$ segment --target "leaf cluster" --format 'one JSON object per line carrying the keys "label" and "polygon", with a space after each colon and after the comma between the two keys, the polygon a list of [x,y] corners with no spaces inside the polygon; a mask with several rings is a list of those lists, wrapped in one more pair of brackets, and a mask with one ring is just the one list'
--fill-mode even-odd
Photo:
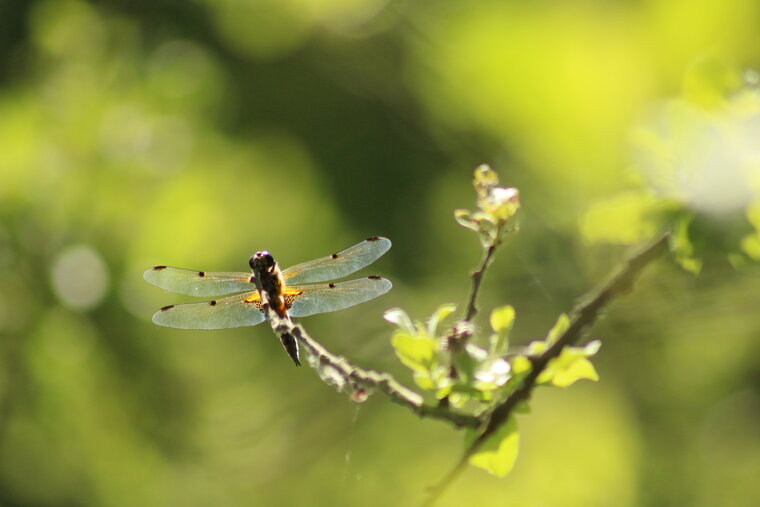
{"label": "leaf cluster", "polygon": [[[447,320],[455,314],[457,308],[452,304],[442,304],[427,320],[415,321],[401,307],[388,310],[384,317],[397,327],[390,341],[400,361],[411,370],[415,382],[431,402],[467,413],[486,421],[489,413],[516,391],[533,367],[533,360],[549,349],[568,328],[570,320],[563,313],[544,339],[530,342],[527,346],[514,348],[510,346],[510,336],[516,317],[515,308],[510,305],[495,307],[489,315],[490,330],[482,336],[470,320],[475,311],[468,311],[465,318],[446,325]],[[492,258],[493,250],[501,244],[507,233],[517,231],[511,224],[519,208],[519,193],[517,189],[500,187],[497,174],[485,164],[475,169],[474,182],[478,207],[477,211],[457,210],[454,217],[463,226],[477,233],[484,251],[483,267],[474,274],[470,305],[473,309],[480,281]],[[537,385],[567,387],[581,379],[597,380],[598,376],[589,358],[599,350],[600,341],[593,341],[583,347],[564,347],[560,354],[549,361],[536,380]],[[517,455],[519,436],[516,420],[511,416],[508,421],[492,432],[476,451],[469,455],[469,463],[498,476],[504,476],[511,470]],[[484,432],[483,428],[470,428],[465,436],[468,447]],[[528,410],[524,403],[521,410]]]}
{"label": "leaf cluster", "polygon": [[509,232],[508,225],[517,212],[520,206],[519,197],[519,191],[513,187],[498,187],[499,179],[497,174],[488,165],[484,164],[475,169],[473,184],[476,192],[478,209],[474,212],[464,209],[455,210],[455,218],[459,224],[478,233],[483,247],[499,246],[505,232]]}
{"label": "leaf cluster", "polygon": [[[454,305],[446,304],[441,306],[424,322],[414,321],[400,308],[390,309],[384,316],[397,327],[392,336],[392,345],[401,362],[411,370],[416,385],[439,403],[445,403],[474,415],[484,415],[512,394],[532,368],[532,359],[547,350],[568,327],[570,321],[563,313],[544,339],[532,341],[525,347],[511,351],[508,343],[515,318],[514,308],[508,305],[496,308],[490,314],[490,332],[486,338],[487,346],[479,346],[471,340],[458,352],[453,352],[449,345],[462,321],[446,332],[442,322],[456,311]],[[564,347],[560,355],[551,360],[538,377],[537,384],[565,388],[582,379],[598,380],[598,375],[589,358],[598,352],[601,343],[596,339],[581,347]],[[470,463],[498,476],[503,476],[510,471],[517,456],[518,433],[516,421],[512,419],[492,435],[470,459]],[[465,442],[470,442],[482,431],[475,429],[468,432]],[[521,408],[527,412],[527,405]]]}

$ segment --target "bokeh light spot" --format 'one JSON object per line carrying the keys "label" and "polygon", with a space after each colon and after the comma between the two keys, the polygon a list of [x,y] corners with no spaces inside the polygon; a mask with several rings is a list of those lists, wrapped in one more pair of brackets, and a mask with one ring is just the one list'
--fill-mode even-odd
{"label": "bokeh light spot", "polygon": [[107,290],[109,281],[107,269],[100,255],[91,247],[84,245],[76,245],[63,250],[55,260],[51,272],[51,279],[54,291],[62,302],[67,306],[79,309],[89,309],[101,302]]}

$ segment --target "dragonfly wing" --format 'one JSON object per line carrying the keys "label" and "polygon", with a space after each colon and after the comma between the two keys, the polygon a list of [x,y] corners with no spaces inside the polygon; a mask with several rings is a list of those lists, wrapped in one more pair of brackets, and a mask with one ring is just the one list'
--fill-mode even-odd
{"label": "dragonfly wing", "polygon": [[372,263],[389,250],[391,246],[390,240],[380,237],[373,237],[335,254],[318,259],[298,264],[283,271],[283,278],[290,284],[327,281],[344,277]]}
{"label": "dragonfly wing", "polygon": [[163,266],[155,266],[144,273],[143,278],[150,283],[168,291],[181,294],[200,297],[209,297],[253,290],[254,286],[250,281],[251,275],[241,272],[206,272]]}
{"label": "dragonfly wing", "polygon": [[336,283],[314,285],[288,286],[286,291],[295,294],[288,312],[291,317],[301,317],[340,310],[368,301],[388,292],[393,284],[387,279],[376,276]]}
{"label": "dragonfly wing", "polygon": [[155,313],[152,320],[155,324],[167,327],[183,329],[220,329],[256,325],[265,320],[264,314],[258,309],[259,295],[254,291],[245,294],[241,294],[212,301],[172,305],[163,308]]}

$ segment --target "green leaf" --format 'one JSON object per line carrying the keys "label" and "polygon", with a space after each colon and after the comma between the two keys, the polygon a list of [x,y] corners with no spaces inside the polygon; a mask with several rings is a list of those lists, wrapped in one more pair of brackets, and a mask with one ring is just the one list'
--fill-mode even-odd
{"label": "green leaf", "polygon": [[411,334],[405,331],[399,330],[393,333],[391,342],[399,359],[408,367],[419,372],[428,372],[431,368],[437,347],[437,342],[435,339],[423,334]]}
{"label": "green leaf", "polygon": [[492,223],[497,224],[504,225],[508,219],[515,215],[520,207],[519,198],[519,191],[515,188],[494,187],[490,189],[485,199],[479,199],[479,205]]}
{"label": "green leaf", "polygon": [[747,256],[754,260],[760,260],[760,234],[752,234],[744,237],[741,242],[741,248]]}
{"label": "green leaf", "polygon": [[700,259],[690,258],[679,259],[680,266],[686,271],[693,274],[698,274],[701,270],[702,266],[702,262]]}
{"label": "green leaf", "polygon": [[449,401],[452,406],[456,408],[460,408],[466,404],[469,401],[470,397],[465,393],[456,392],[452,392],[449,397]]}
{"label": "green leaf", "polygon": [[435,359],[429,368],[425,369],[419,368],[414,371],[414,379],[418,386],[425,390],[436,391],[437,395],[441,395],[439,399],[443,397],[455,387],[455,379],[450,378],[448,367],[440,364]]}
{"label": "green leaf", "polygon": [[549,332],[546,339],[546,344],[552,344],[556,342],[559,338],[569,327],[570,323],[569,319],[567,315],[563,313],[559,317],[553,328]]}
{"label": "green leaf", "polygon": [[459,209],[454,211],[455,220],[461,225],[466,228],[476,231],[478,231],[480,227],[478,221],[472,218],[470,211],[463,209]]}
{"label": "green leaf", "polygon": [[506,306],[499,307],[493,310],[490,317],[490,323],[493,329],[496,333],[507,331],[512,327],[515,317],[515,313],[514,308],[510,305],[504,305]]}
{"label": "green leaf", "polygon": [[500,182],[497,173],[487,164],[480,164],[474,171],[474,177],[473,184],[476,188],[481,187],[488,188],[496,185]]}
{"label": "green leaf", "polygon": [[[460,377],[468,381],[472,379],[478,361],[465,349],[464,353],[457,353],[452,355],[453,365]],[[468,346],[472,344],[468,344]]]}
{"label": "green leaf", "polygon": [[515,311],[512,306],[506,305],[493,310],[490,317],[490,323],[492,328],[496,333],[491,336],[490,343],[490,355],[500,355],[504,353],[508,350],[508,340],[515,318]]}
{"label": "green leaf", "polygon": [[537,380],[538,384],[549,383],[557,387],[567,387],[581,379],[586,379],[597,381],[599,377],[593,365],[587,358],[595,353],[599,350],[600,342],[597,340],[591,342],[582,348],[574,347],[567,347],[561,352],[560,356],[551,360],[544,371],[539,375]]}
{"label": "green leaf", "polygon": [[384,319],[396,325],[408,333],[413,334],[417,331],[411,319],[405,310],[397,307],[387,310],[383,315]]}
{"label": "green leaf", "polygon": [[600,350],[601,346],[601,340],[593,340],[588,343],[582,348],[586,357],[589,357],[596,354]]}
{"label": "green leaf", "polygon": [[452,304],[441,304],[428,321],[427,328],[428,334],[431,336],[436,336],[438,327],[442,321],[456,310],[456,305]]}
{"label": "green leaf", "polygon": [[484,349],[472,343],[466,343],[465,350],[470,357],[477,363],[482,363],[488,359],[488,352]]}
{"label": "green leaf", "polygon": [[534,356],[541,354],[549,347],[549,343],[546,341],[534,341],[529,343],[527,347],[527,351],[529,355]]}
{"label": "green leaf", "polygon": [[[519,444],[519,434],[516,421],[513,416],[485,440],[476,452],[469,457],[469,463],[498,477],[504,477],[511,471],[518,456]],[[465,442],[470,445],[478,435],[475,431],[469,431]]]}
{"label": "green leaf", "polygon": [[694,256],[694,248],[689,236],[688,230],[692,217],[688,216],[678,220],[675,226],[674,232],[669,241],[670,248],[677,263],[686,271],[696,275],[701,271],[702,265],[702,261]]}
{"label": "green leaf", "polygon": [[473,184],[477,195],[476,199],[479,210],[473,212],[461,209],[455,211],[455,218],[459,224],[477,232],[484,247],[490,247],[497,244],[501,241],[500,237],[503,232],[507,232],[506,225],[509,219],[515,215],[520,206],[518,189],[510,187],[498,187],[499,179],[497,174],[488,165],[484,164],[477,167],[474,172],[474,179]]}
{"label": "green leaf", "polygon": [[527,357],[520,355],[513,358],[510,364],[511,366],[511,370],[514,375],[519,375],[528,371],[531,369],[531,361]]}
{"label": "green leaf", "polygon": [[[449,384],[439,388],[436,390],[435,395],[436,399],[440,400],[444,398],[445,397],[449,397],[452,392],[453,386],[454,388],[453,383],[449,383]],[[448,401],[451,401],[450,397]]]}
{"label": "green leaf", "polygon": [[413,377],[415,382],[421,389],[426,390],[432,390],[436,388],[435,383],[432,379],[430,375],[429,371],[414,371]]}
{"label": "green leaf", "polygon": [[557,387],[565,388],[571,385],[578,380],[583,379],[598,381],[599,377],[592,363],[587,358],[579,358],[566,368],[560,371],[556,372],[552,380],[552,384]]}

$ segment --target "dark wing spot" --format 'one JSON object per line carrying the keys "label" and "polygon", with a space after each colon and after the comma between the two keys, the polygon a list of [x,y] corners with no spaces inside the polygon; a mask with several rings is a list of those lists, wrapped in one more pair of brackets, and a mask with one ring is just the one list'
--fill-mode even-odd
{"label": "dark wing spot", "polygon": [[209,304],[210,306],[214,306],[218,303],[214,300],[210,301],[209,300]]}
{"label": "dark wing spot", "polygon": [[250,284],[251,283],[255,283],[255,276],[251,276],[249,279]]}
{"label": "dark wing spot", "polygon": [[379,280],[383,278],[380,276],[375,275],[371,275],[367,278],[374,280]]}
{"label": "dark wing spot", "polygon": [[336,259],[338,258],[338,254],[336,253],[335,253],[331,255],[332,259]]}
{"label": "dark wing spot", "polygon": [[201,271],[197,273],[199,277],[203,277],[207,274],[205,272]]}
{"label": "dark wing spot", "polygon": [[174,307],[174,305],[169,305],[164,307],[163,307],[159,310],[162,311],[166,311]]}
{"label": "dark wing spot", "polygon": [[366,241],[377,241],[381,239],[380,237],[376,236],[368,238],[367,239]]}
{"label": "dark wing spot", "polygon": [[327,286],[329,286],[329,288],[335,288],[335,284],[333,283],[331,283]]}
{"label": "dark wing spot", "polygon": [[168,266],[163,266],[163,265],[161,266],[155,266],[154,265],[153,270],[160,270],[168,268],[166,267]]}

